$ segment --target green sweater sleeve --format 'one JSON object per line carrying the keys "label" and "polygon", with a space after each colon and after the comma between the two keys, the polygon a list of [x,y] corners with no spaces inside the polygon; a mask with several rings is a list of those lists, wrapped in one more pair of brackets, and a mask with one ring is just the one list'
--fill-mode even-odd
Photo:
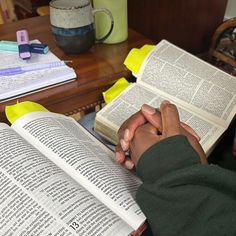
{"label": "green sweater sleeve", "polygon": [[162,141],[152,146],[143,154],[138,163],[137,168],[137,174],[142,179],[143,183],[138,190],[136,197],[137,201],[147,218],[154,235],[162,236],[179,235],[183,236],[228,235],[236,235],[236,174],[229,170],[223,169],[215,165],[201,165],[199,157],[188,141],[185,136],[179,135]]}

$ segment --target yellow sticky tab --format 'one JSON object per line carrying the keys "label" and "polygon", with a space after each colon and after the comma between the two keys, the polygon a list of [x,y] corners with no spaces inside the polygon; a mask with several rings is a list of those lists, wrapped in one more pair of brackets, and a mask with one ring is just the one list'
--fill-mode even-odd
{"label": "yellow sticky tab", "polygon": [[139,49],[135,48],[131,49],[131,50],[126,58],[124,62],[124,65],[131,71],[135,74],[138,74],[140,68],[144,60],[147,55],[155,46],[153,45],[145,45]]}
{"label": "yellow sticky tab", "polygon": [[151,45],[145,44],[147,45],[142,46],[140,50],[145,54],[146,52],[146,56],[153,48],[154,50],[155,45]]}
{"label": "yellow sticky tab", "polygon": [[16,120],[22,116],[28,113],[38,111],[42,111],[47,112],[48,110],[41,105],[40,104],[28,101],[24,101],[26,102],[20,102],[14,105],[8,106],[5,107],[5,113],[7,118],[11,124]]}
{"label": "yellow sticky tab", "polygon": [[104,92],[103,93],[103,97],[106,103],[109,103],[110,102],[122,92],[129,84],[129,82],[123,77],[121,78],[110,88]]}

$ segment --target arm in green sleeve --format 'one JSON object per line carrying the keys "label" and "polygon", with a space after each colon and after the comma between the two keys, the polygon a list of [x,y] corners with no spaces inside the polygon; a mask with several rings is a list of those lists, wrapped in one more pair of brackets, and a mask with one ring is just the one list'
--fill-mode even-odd
{"label": "arm in green sleeve", "polygon": [[202,165],[197,154],[188,141],[185,136],[179,135],[162,141],[154,145],[145,152],[140,159],[137,166],[137,173],[143,182],[136,195],[137,201],[146,216],[151,227],[154,235],[162,236],[177,235],[186,236],[195,235],[199,236],[208,235],[236,235],[236,174],[233,172],[214,165]]}

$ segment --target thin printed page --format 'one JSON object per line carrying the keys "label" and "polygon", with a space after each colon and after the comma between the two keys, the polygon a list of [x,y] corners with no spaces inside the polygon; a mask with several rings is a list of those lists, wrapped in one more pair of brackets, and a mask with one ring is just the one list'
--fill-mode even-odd
{"label": "thin printed page", "polygon": [[145,59],[141,67],[138,79],[138,83],[141,82],[150,88],[153,89],[166,96],[170,96],[172,100],[187,106],[190,104],[198,113],[200,112],[206,117],[217,123],[219,118],[224,122],[224,126],[227,127],[235,115],[236,111],[236,78],[211,65],[164,40],[159,43],[156,46]]}
{"label": "thin printed page", "polygon": [[18,119],[12,126],[15,130],[52,161],[58,165],[61,169],[73,178],[118,215],[134,229],[136,229],[145,221],[145,217],[135,201],[135,194],[141,182],[136,176],[115,162],[113,153],[91,135],[80,125],[74,119],[60,115],[48,112],[34,112],[26,115]]}
{"label": "thin printed page", "polygon": [[15,132],[7,124],[0,123],[0,220],[0,235],[8,236],[13,235],[36,235],[43,236],[47,235],[54,236],[62,235],[66,236],[79,235],[97,236],[106,235],[106,236],[115,235],[119,236],[123,235],[127,235],[134,230],[103,204],[99,201],[68,175]]}
{"label": "thin printed page", "polygon": [[[160,107],[160,103],[164,100],[171,99],[162,95],[162,96],[157,94],[152,90],[136,83],[131,85],[125,90],[114,100],[97,113],[96,117],[95,128],[97,122],[100,125],[104,125],[102,131],[107,127],[109,127],[108,131],[108,135],[110,133],[116,135],[119,128],[123,122],[136,112],[140,110],[141,106],[145,103],[158,108]],[[192,127],[198,134],[201,138],[200,142],[205,152],[209,153],[213,145],[218,139],[224,131],[223,127],[202,117],[198,114],[193,112],[186,107],[181,106],[173,100],[172,102],[177,106],[180,116],[180,120],[185,123]],[[114,132],[110,132],[111,129]],[[107,137],[106,135],[103,136]]]}
{"label": "thin printed page", "polygon": [[[49,86],[64,82],[69,81],[76,78],[76,75],[73,69],[65,65],[60,67],[48,69],[33,71],[28,72],[20,74],[7,76],[0,75],[0,101],[8,99],[26,93]],[[38,54],[32,53],[30,60],[22,60],[19,56],[17,52],[8,52],[0,50],[0,58],[1,56],[0,65],[0,69],[4,69],[9,68],[21,66],[36,65],[43,63],[46,63],[59,61],[61,60],[50,51],[46,54]]]}

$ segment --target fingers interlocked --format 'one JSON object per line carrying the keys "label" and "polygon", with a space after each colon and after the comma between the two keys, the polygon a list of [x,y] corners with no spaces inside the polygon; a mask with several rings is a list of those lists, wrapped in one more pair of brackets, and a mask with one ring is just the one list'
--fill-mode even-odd
{"label": "fingers interlocked", "polygon": [[[169,137],[177,135],[185,135],[194,149],[198,152],[202,163],[206,163],[206,156],[199,143],[200,138],[193,129],[186,124],[181,122],[179,116],[176,106],[167,101],[163,101],[160,106],[160,111],[148,105],[144,104],[139,112],[136,113],[123,123],[118,132],[119,139],[120,141],[116,148],[116,158],[119,163],[125,165],[129,169],[133,169],[137,163],[140,157],[149,147],[158,142]],[[127,151],[131,152],[131,159],[127,158],[125,154]]]}

